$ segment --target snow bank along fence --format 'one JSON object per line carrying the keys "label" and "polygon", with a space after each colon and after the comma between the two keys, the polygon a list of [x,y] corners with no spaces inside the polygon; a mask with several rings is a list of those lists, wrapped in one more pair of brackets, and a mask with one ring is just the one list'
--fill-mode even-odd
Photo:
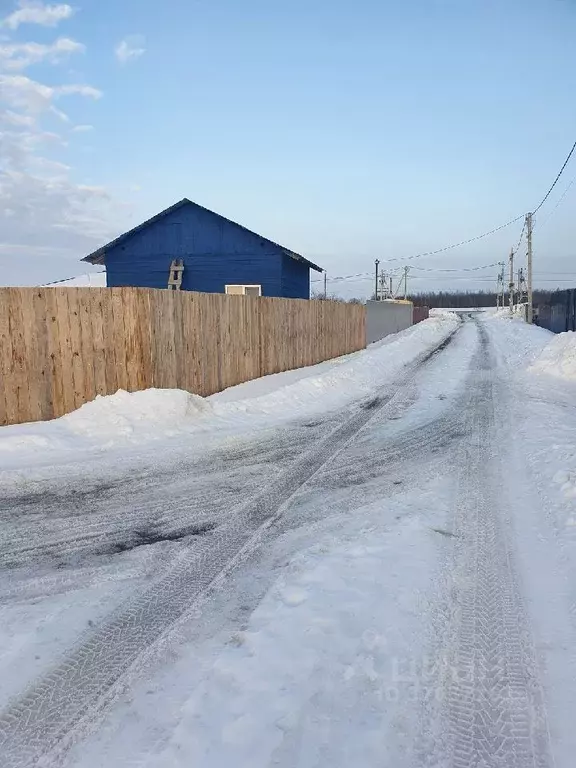
{"label": "snow bank along fence", "polygon": [[134,392],[151,387],[184,389],[204,396],[261,376],[313,364],[366,347],[365,307],[334,302],[265,298],[134,288],[0,288],[0,425],[55,418],[71,411],[99,395],[114,394],[119,388]]}

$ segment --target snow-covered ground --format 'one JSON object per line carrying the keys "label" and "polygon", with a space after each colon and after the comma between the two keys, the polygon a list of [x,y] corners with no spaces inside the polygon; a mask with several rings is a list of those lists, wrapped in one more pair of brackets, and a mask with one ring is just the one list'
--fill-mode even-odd
{"label": "snow-covered ground", "polygon": [[[203,401],[180,393],[152,392],[104,399],[51,424],[10,428],[9,514],[4,514],[1,638],[0,678],[5,702],[30,685],[27,699],[0,719],[5,766],[36,765],[78,768],[129,765],[149,768],[338,766],[571,768],[576,742],[571,716],[576,704],[576,430],[576,334],[554,335],[502,314],[471,314],[462,321],[444,313],[361,353],[310,369],[249,383]],[[47,440],[62,480],[28,440],[34,434]],[[215,553],[235,566],[210,581]],[[162,432],[158,410],[174,413],[171,433]],[[446,347],[424,362],[425,353],[456,330]],[[149,629],[159,616],[167,617],[155,635]],[[172,466],[157,454],[170,454]]]}

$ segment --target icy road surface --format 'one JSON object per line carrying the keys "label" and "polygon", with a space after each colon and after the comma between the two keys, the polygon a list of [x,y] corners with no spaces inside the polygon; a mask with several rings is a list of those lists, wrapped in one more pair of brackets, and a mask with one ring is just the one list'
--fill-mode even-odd
{"label": "icy road surface", "polygon": [[130,463],[130,471],[96,475],[81,483],[72,473],[9,486],[2,499],[1,561],[0,764],[5,768],[29,766],[187,768],[346,767],[435,768],[569,768],[575,755],[576,657],[575,615],[576,593],[576,389],[573,382],[551,377],[547,355],[531,366],[552,337],[519,321],[472,314],[398,370],[393,379],[352,405],[287,422],[201,453],[179,453],[171,464]]}

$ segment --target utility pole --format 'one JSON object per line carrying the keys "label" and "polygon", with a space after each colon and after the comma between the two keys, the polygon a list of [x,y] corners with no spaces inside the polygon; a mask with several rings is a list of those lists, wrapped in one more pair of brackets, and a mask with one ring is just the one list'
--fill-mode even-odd
{"label": "utility pole", "polygon": [[389,297],[392,298],[393,296],[393,278],[394,277],[390,276],[389,281]]}
{"label": "utility pole", "polygon": [[327,298],[327,272],[328,271],[324,270],[324,300],[328,299]]}
{"label": "utility pole", "polygon": [[509,260],[509,304],[510,314],[513,314],[514,302],[514,251],[515,250],[511,249]]}
{"label": "utility pole", "polygon": [[526,319],[529,324],[532,324],[533,320],[533,287],[532,264],[532,259],[533,255],[532,248],[532,234],[533,228],[532,213],[528,213],[526,216],[527,238],[527,314]]}
{"label": "utility pole", "polygon": [[375,300],[379,300],[379,273],[378,268],[380,263],[378,259],[375,259]]}
{"label": "utility pole", "polygon": [[500,270],[497,276],[496,306],[498,310],[500,306],[500,300],[502,288],[502,273]]}
{"label": "utility pole", "polygon": [[407,300],[407,294],[408,296],[407,287],[407,280],[409,268],[410,267],[406,266],[404,268],[404,300]]}
{"label": "utility pole", "polygon": [[524,274],[524,270],[521,266],[518,271],[517,278],[517,289],[518,303],[521,304],[525,303],[526,293],[525,287],[526,283]]}

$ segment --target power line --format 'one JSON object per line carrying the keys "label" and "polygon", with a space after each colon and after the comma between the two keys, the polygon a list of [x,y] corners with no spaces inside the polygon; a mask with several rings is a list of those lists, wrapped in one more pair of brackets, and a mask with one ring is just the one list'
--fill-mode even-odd
{"label": "power line", "polygon": [[[460,272],[472,272],[498,266],[499,262],[495,262],[489,264],[476,266],[467,268],[427,268],[416,266],[411,267],[419,271],[449,273]],[[374,276],[370,273],[365,272],[351,275],[328,278],[328,282],[333,283],[333,282],[352,281],[371,278]],[[397,277],[402,273],[397,272],[396,274],[392,274],[388,273],[388,276]],[[309,281],[312,283],[324,282],[320,279],[319,279]]]}
{"label": "power line", "polygon": [[396,258],[385,260],[386,262],[405,261],[438,254],[482,239],[510,226],[525,217],[525,214],[521,214],[508,222],[482,234],[466,240],[435,250],[426,252],[403,258]]}
{"label": "power line", "polygon": [[565,198],[567,194],[576,181],[576,177],[575,176],[566,188],[554,207],[549,214],[542,224],[539,225],[539,230],[546,225],[552,217],[555,212]]}
{"label": "power line", "polygon": [[553,183],[544,197],[541,201],[539,205],[534,209],[533,214],[537,213],[544,204],[548,198],[555,187],[572,156],[576,149],[576,141],[575,141],[568,155],[556,177]]}
{"label": "power line", "polygon": [[513,251],[515,255],[518,251],[520,247],[523,237],[524,233],[526,229],[527,221],[525,217],[523,226],[518,242],[516,246],[513,250]]}
{"label": "power line", "polygon": [[499,265],[499,262],[474,267],[464,268],[426,268],[415,266],[411,269],[416,269],[421,271],[434,272],[441,272],[445,273],[452,272],[471,272],[481,270]]}
{"label": "power line", "polygon": [[58,280],[42,284],[41,288],[62,283],[67,282],[71,280],[80,278],[81,277],[85,277],[88,273],[88,276],[96,274],[101,274],[106,272],[106,270],[99,270],[98,272],[86,273],[79,275]]}

